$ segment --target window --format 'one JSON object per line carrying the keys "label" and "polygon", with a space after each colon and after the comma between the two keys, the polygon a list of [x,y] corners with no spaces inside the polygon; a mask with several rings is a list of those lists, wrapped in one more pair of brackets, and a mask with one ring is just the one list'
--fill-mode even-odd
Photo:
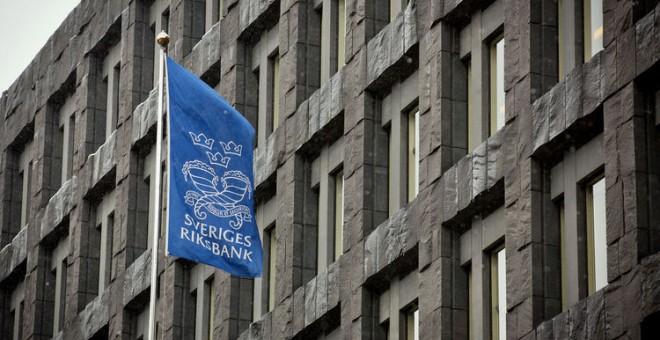
{"label": "window", "polygon": [[346,25],[346,13],[345,0],[322,0],[320,5],[316,9],[321,15],[321,84],[325,83],[334,74],[345,65],[345,47]]}
{"label": "window", "polygon": [[490,115],[490,127],[491,125],[490,135],[492,135],[505,125],[505,102],[504,79],[504,40],[503,36],[501,36],[491,43],[490,50],[490,98],[491,102]]}
{"label": "window", "polygon": [[[504,243],[504,237],[506,229],[506,217],[504,208],[500,207],[486,216],[477,215],[472,218],[471,228],[460,236],[460,262],[467,274],[467,291],[468,315],[467,330],[470,338],[479,338],[483,335],[489,335],[494,339],[506,339],[506,269]],[[484,320],[491,320],[489,329]]]}
{"label": "window", "polygon": [[318,243],[317,252],[317,271],[323,270],[340,257],[343,252],[343,227],[344,197],[344,174],[343,169],[344,149],[343,138],[341,137],[332,144],[323,146],[318,157],[313,160],[311,167],[312,174],[310,184],[311,188],[318,194],[318,228],[317,239]]}
{"label": "window", "polygon": [[74,149],[75,125],[75,100],[71,95],[63,103],[59,110],[59,120],[58,124],[60,133],[62,137],[61,174],[61,183],[64,183],[71,178],[73,171],[73,157]]}
{"label": "window", "polygon": [[337,173],[334,177],[335,186],[334,195],[335,196],[334,205],[335,216],[334,221],[334,261],[337,261],[343,252],[343,225],[344,203],[344,175],[342,170]]}
{"label": "window", "polygon": [[169,19],[170,13],[169,6],[169,1],[155,0],[151,5],[149,9],[149,20],[151,35],[154,47],[153,58],[153,86],[156,87],[159,80],[159,67],[160,47],[155,40],[155,36],[162,31],[169,32]]}
{"label": "window", "polygon": [[403,11],[407,4],[409,0],[389,0],[390,6],[390,21],[391,23],[401,11]]}
{"label": "window", "polygon": [[275,305],[275,293],[277,270],[276,260],[277,258],[277,230],[274,224],[265,231],[265,233],[267,238],[268,266],[268,311],[272,311]]}
{"label": "window", "polygon": [[194,339],[199,340],[208,340],[213,338],[214,300],[214,290],[213,286],[214,280],[214,268],[203,264],[197,264],[190,270],[190,292],[193,296],[195,303],[195,334]]}
{"label": "window", "polygon": [[607,254],[605,218],[605,180],[602,174],[603,154],[603,135],[601,134],[585,144],[577,148],[572,147],[564,151],[563,160],[549,169],[550,179],[550,198],[554,203],[558,218],[557,223],[560,234],[561,298],[562,310],[567,310],[570,306],[607,285]]}
{"label": "window", "polygon": [[251,95],[256,95],[257,111],[257,126],[255,127],[257,138],[255,146],[261,145],[265,145],[267,139],[271,133],[275,131],[279,123],[279,105],[280,101],[279,76],[279,42],[278,37],[279,27],[276,23],[274,27],[263,32],[259,40],[252,49],[252,74],[257,86],[256,94],[251,91]]}
{"label": "window", "polygon": [[407,310],[405,320],[405,330],[406,334],[405,339],[408,340],[419,340],[419,310],[417,306],[413,306]]}
{"label": "window", "polygon": [[260,320],[261,316],[274,308],[275,301],[275,287],[277,268],[276,257],[277,259],[277,234],[275,225],[277,214],[277,202],[275,196],[266,201],[255,204],[256,221],[259,228],[260,236],[263,241],[264,258],[263,261],[263,272],[262,277],[254,279],[253,307],[252,314],[252,321]]}
{"label": "window", "polygon": [[601,176],[588,184],[586,188],[586,213],[588,268],[588,280],[589,294],[592,294],[607,285],[607,256],[606,225],[605,178]]}
{"label": "window", "polygon": [[419,189],[419,128],[419,112],[417,107],[418,89],[418,75],[416,71],[406,79],[393,85],[390,92],[382,101],[382,125],[389,132],[388,171],[388,198],[389,196],[388,211],[389,216],[415,198]]}
{"label": "window", "polygon": [[16,285],[10,296],[9,307],[9,313],[7,321],[10,326],[5,328],[11,332],[6,339],[20,340],[23,339],[22,335],[25,292],[25,284],[22,280],[18,285]]}
{"label": "window", "polygon": [[99,295],[109,284],[111,279],[112,267],[113,228],[114,224],[115,192],[114,190],[103,197],[102,201],[98,203],[95,209],[95,226],[100,236],[99,257],[99,282],[98,289]]}
{"label": "window", "polygon": [[205,0],[206,4],[205,13],[205,32],[207,32],[219,21],[222,16],[222,0]]}
{"label": "window", "polygon": [[53,334],[56,334],[63,329],[65,318],[65,312],[67,280],[67,268],[68,264],[67,257],[69,253],[69,237],[67,236],[61,240],[52,252],[51,261],[51,271],[55,280],[54,302],[53,325]]}
{"label": "window", "polygon": [[602,0],[584,0],[584,57],[585,61],[589,60],[600,51],[603,49],[603,7]]}
{"label": "window", "polygon": [[400,339],[413,340],[418,339],[419,320],[418,311],[418,294],[419,280],[417,270],[403,277],[396,277],[391,280],[389,289],[379,295],[379,323],[384,334],[382,337],[389,339]]}
{"label": "window", "polygon": [[588,61],[600,51],[603,49],[603,8],[602,0],[559,0],[557,4],[558,8],[558,75],[560,80],[564,79],[569,72],[574,69],[576,65],[584,61]]}
{"label": "window", "polygon": [[272,73],[271,77],[272,81],[272,85],[271,89],[272,95],[271,94],[272,102],[272,113],[271,126],[270,131],[274,132],[278,128],[279,124],[280,92],[280,86],[279,82],[280,76],[280,58],[278,54],[270,58],[270,62]]}
{"label": "window", "polygon": [[117,43],[110,48],[107,55],[103,60],[102,77],[106,90],[107,99],[106,106],[105,135],[105,140],[116,130],[118,116],[120,97],[119,91],[120,81],[121,55],[121,43]]}
{"label": "window", "polygon": [[31,206],[31,194],[30,194],[32,182],[32,157],[31,142],[25,145],[23,150],[18,158],[18,175],[19,179],[18,182],[21,187],[20,204],[21,208],[20,213],[20,223],[19,230],[25,227],[29,221]]}
{"label": "window", "polygon": [[137,340],[143,340],[148,338],[149,326],[149,304],[146,304],[144,308],[135,316],[132,325],[132,332]]}
{"label": "window", "polygon": [[419,110],[416,106],[415,108],[411,109],[407,115],[408,121],[407,123],[408,127],[408,138],[407,145],[408,153],[407,157],[408,163],[408,167],[407,171],[408,175],[408,182],[407,186],[408,198],[408,202],[412,201],[417,196],[419,189],[419,184],[418,182],[419,174]]}
{"label": "window", "polygon": [[[153,176],[156,166],[155,144],[144,158],[142,165],[142,183],[140,192],[145,194],[142,197],[146,198],[146,202],[143,202],[143,206],[147,208],[147,214],[146,218],[148,225],[147,243],[146,248],[150,249],[153,243],[153,239],[154,235],[161,235],[165,228],[160,228],[160,222],[164,220],[167,196],[165,195],[161,195],[161,212],[160,221],[155,220],[153,211],[156,198],[159,193],[156,187],[152,183]],[[167,179],[166,171],[161,166],[161,194],[167,187],[166,183]]]}
{"label": "window", "polygon": [[467,25],[459,31],[459,50],[460,57],[466,67],[467,119],[467,141],[468,153],[505,125],[504,54],[505,43],[502,29],[504,18],[504,1],[497,0],[484,9],[473,12]]}
{"label": "window", "polygon": [[503,246],[501,246],[494,251],[490,255],[491,263],[491,312],[492,338],[495,339],[502,340],[506,339],[506,271],[505,250]]}

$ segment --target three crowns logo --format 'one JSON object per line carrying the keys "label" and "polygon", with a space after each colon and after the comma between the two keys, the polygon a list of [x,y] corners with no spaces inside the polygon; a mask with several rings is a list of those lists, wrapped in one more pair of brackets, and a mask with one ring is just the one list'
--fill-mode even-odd
{"label": "three crowns logo", "polygon": [[206,153],[210,163],[221,167],[227,168],[231,159],[230,156],[232,155],[241,157],[242,151],[242,145],[237,145],[234,141],[224,142],[220,142],[220,150],[216,152],[211,152],[213,149],[214,140],[206,137],[203,133],[197,134],[189,131],[193,144],[207,150]]}

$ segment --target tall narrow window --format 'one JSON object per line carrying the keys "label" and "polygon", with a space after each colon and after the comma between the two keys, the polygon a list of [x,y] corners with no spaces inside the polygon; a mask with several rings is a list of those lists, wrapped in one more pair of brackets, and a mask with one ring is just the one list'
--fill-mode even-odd
{"label": "tall narrow window", "polygon": [[251,69],[253,76],[248,76],[247,81],[255,87],[249,89],[249,99],[251,104],[256,104],[256,139],[255,146],[265,145],[268,138],[277,127],[279,118],[279,100],[280,102],[279,75],[280,62],[279,55],[279,41],[278,39],[279,27],[275,21],[275,26],[262,32],[260,38],[252,49]]}
{"label": "tall narrow window", "polygon": [[[214,268],[203,264],[197,264],[189,270],[189,285],[192,302],[194,302],[194,336],[190,335],[190,339],[201,340],[208,340],[213,338],[213,330],[214,308],[213,309],[214,299],[213,285],[214,279]],[[189,308],[193,308],[192,304]]]}
{"label": "tall narrow window", "polygon": [[505,120],[505,102],[504,79],[504,49],[505,45],[504,38],[501,36],[492,43],[490,47],[490,107],[490,133],[491,135],[504,126]]}
{"label": "tall narrow window", "polygon": [[345,65],[345,47],[346,25],[346,13],[345,0],[322,0],[320,7],[316,9],[321,13],[321,58],[320,77],[321,85],[324,83]]}
{"label": "tall narrow window", "polygon": [[337,0],[338,4],[338,8],[337,43],[337,70],[341,69],[345,64],[345,51],[346,21],[346,15],[345,0]]}
{"label": "tall narrow window", "polygon": [[20,225],[19,229],[21,229],[27,225],[31,208],[31,198],[30,191],[32,179],[32,156],[30,147],[31,143],[25,145],[23,150],[18,159],[19,171],[19,182],[21,186],[21,200]]}
{"label": "tall narrow window", "polygon": [[407,310],[405,320],[405,340],[419,340],[419,310],[416,305]]}
{"label": "tall narrow window", "polygon": [[472,102],[474,97],[474,91],[472,83],[472,64],[470,59],[466,60],[467,78],[467,90],[466,88],[467,96],[467,151],[471,152],[474,148],[476,146],[474,140],[477,138],[473,135],[475,134],[475,130],[472,123],[473,119],[473,106]]}
{"label": "tall narrow window", "polygon": [[566,47],[565,49],[566,40],[564,36],[566,33],[566,25],[564,12],[565,0],[557,0],[557,6],[558,10],[557,17],[557,32],[558,44],[558,75],[559,81],[563,80],[566,75],[566,63],[564,53],[566,53]]}
{"label": "tall narrow window", "polygon": [[75,127],[75,101],[73,97],[68,97],[61,106],[59,112],[59,128],[62,139],[62,151],[61,160],[62,164],[61,183],[65,183],[72,176]]}
{"label": "tall narrow window", "polygon": [[468,318],[467,316],[468,322],[467,326],[468,334],[468,339],[471,340],[474,338],[474,333],[472,329],[474,324],[473,313],[472,308],[473,310],[473,296],[474,294],[472,284],[473,284],[472,275],[472,270],[471,266],[467,268],[468,286],[467,285],[468,291]]}
{"label": "tall narrow window", "polygon": [[214,25],[218,22],[221,15],[221,0],[206,0],[205,16],[205,32],[208,32],[212,27]]}
{"label": "tall narrow window", "polygon": [[51,270],[55,280],[53,324],[53,334],[56,334],[63,329],[65,317],[65,313],[67,278],[67,258],[69,251],[69,237],[67,236],[60,241],[52,253],[51,260]]}
{"label": "tall narrow window", "polygon": [[419,175],[419,112],[417,104],[418,98],[418,75],[416,71],[404,80],[393,85],[390,92],[382,101],[382,126],[389,130],[388,151],[388,215],[391,216],[415,198],[419,189],[418,181]]}
{"label": "tall narrow window", "polygon": [[271,131],[274,132],[278,128],[279,122],[280,90],[280,86],[279,82],[280,76],[280,60],[279,53],[271,58],[272,68],[272,114]]}
{"label": "tall narrow window", "polygon": [[262,277],[253,279],[253,286],[252,321],[258,320],[274,306],[275,298],[275,286],[277,271],[276,261],[277,253],[276,220],[278,212],[277,197],[272,197],[255,205],[256,222],[259,227],[260,236],[263,242],[263,252],[264,256],[263,263],[263,273]]}
{"label": "tall narrow window", "polygon": [[310,169],[311,173],[309,186],[317,193],[318,200],[317,209],[317,250],[316,267],[318,271],[322,271],[339,258],[343,252],[344,197],[343,146],[343,138],[340,138],[329,145],[324,145],[320,150],[319,156],[313,160]]}
{"label": "tall narrow window", "polygon": [[586,206],[587,212],[586,216],[587,226],[588,269],[588,282],[589,294],[592,294],[607,285],[607,245],[606,241],[605,180],[603,176],[587,185],[586,196]]}
{"label": "tall narrow window", "polygon": [[408,0],[389,0],[390,4],[390,22],[392,22],[400,12],[404,9],[408,2]]}
{"label": "tall narrow window", "polygon": [[277,252],[277,243],[276,226],[274,225],[270,228],[266,232],[268,239],[268,286],[267,293],[268,291],[268,307],[267,311],[272,311],[275,305],[275,298],[276,276],[277,268],[276,264]]}
{"label": "tall narrow window", "polygon": [[419,188],[418,177],[419,179],[419,111],[417,106],[408,113],[408,139],[407,143],[408,149],[407,151],[408,155],[408,168],[407,170],[408,176],[407,190],[408,194],[407,198],[408,202],[412,201],[417,195]]}
{"label": "tall narrow window", "polygon": [[[455,100],[462,101],[464,97],[467,101],[465,112],[460,105],[455,113],[459,115],[455,124],[462,127],[462,122],[466,122],[466,136],[456,139],[457,146],[465,145],[468,152],[472,152],[505,124],[504,75],[504,33],[501,29],[504,25],[504,1],[498,0],[492,2],[486,7],[472,12],[470,16],[470,22],[459,31],[459,52],[458,56],[463,62],[465,69],[458,67],[455,73],[455,81],[461,83],[463,78],[468,87],[465,95],[460,91],[453,95]],[[465,120],[460,118],[465,113]]]}
{"label": "tall narrow window", "polygon": [[603,49],[603,11],[602,0],[584,0],[584,56],[585,62],[589,60],[601,50]]}
{"label": "tall narrow window", "polygon": [[566,260],[567,262],[566,249],[566,223],[565,206],[564,202],[562,198],[558,205],[559,214],[560,234],[560,252],[561,278],[561,297],[562,311],[564,311],[568,308],[567,285]]}
{"label": "tall narrow window", "polygon": [[104,196],[102,201],[96,206],[96,227],[100,235],[99,260],[99,294],[107,287],[111,280],[112,264],[112,255],[113,233],[114,218],[115,192],[113,191]]}
{"label": "tall narrow window", "polygon": [[335,204],[334,211],[335,209],[334,228],[334,260],[337,261],[343,252],[343,230],[344,198],[344,175],[343,171],[341,171],[335,175]]}
{"label": "tall narrow window", "polygon": [[506,278],[505,255],[505,248],[494,251],[491,255],[491,323],[492,337],[493,339],[502,340],[506,339]]}
{"label": "tall narrow window", "polygon": [[214,294],[215,296],[214,287],[214,278],[212,277],[205,281],[205,290],[207,294],[205,298],[208,302],[208,313],[206,313],[208,321],[207,322],[207,332],[208,336],[207,339],[213,339],[214,331],[214,317],[215,313],[214,302]]}
{"label": "tall narrow window", "polygon": [[106,110],[105,133],[105,139],[107,139],[113,132],[116,128],[118,116],[120,95],[119,94],[121,59],[121,43],[119,42],[110,48],[103,62],[103,73],[102,75],[106,90]]}
{"label": "tall narrow window", "polygon": [[24,281],[21,281],[14,289],[11,293],[10,298],[10,303],[9,320],[9,327],[5,328],[8,329],[12,332],[10,333],[8,338],[16,340],[22,340],[23,314],[24,308],[25,286]]}

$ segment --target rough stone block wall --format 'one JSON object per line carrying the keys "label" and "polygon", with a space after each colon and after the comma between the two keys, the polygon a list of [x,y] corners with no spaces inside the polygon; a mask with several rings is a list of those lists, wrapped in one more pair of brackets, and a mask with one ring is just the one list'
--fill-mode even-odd
{"label": "rough stone block wall", "polygon": [[[253,123],[256,118],[251,49],[263,31],[277,26],[280,62],[280,120],[277,129],[255,151],[255,195],[258,200],[277,200],[277,281],[274,310],[252,321],[253,281],[214,271],[214,339],[314,339],[338,327],[342,339],[381,339],[384,335],[379,323],[379,296],[394,278],[417,274],[420,339],[468,339],[467,276],[460,262],[460,236],[470,228],[473,216],[484,216],[503,206],[505,213],[507,339],[585,339],[652,338],[660,310],[660,117],[660,5],[657,1],[603,0],[605,48],[587,62],[578,65],[561,80],[557,79],[556,10],[547,0],[504,0],[506,125],[469,153],[467,149],[467,71],[460,59],[459,34],[472,12],[485,6],[478,0],[412,0],[390,21],[382,0],[346,0],[345,65],[322,84],[320,80],[320,23],[315,22],[317,0],[225,0],[220,21],[205,33],[200,0],[170,0],[170,55],[213,87]],[[150,0],[82,0],[0,100],[0,331],[8,330],[10,294],[19,282],[24,282],[23,339],[88,339],[95,337],[132,340],[136,312],[146,306],[150,289],[151,253],[144,247],[146,224],[138,218],[139,159],[155,142],[157,93],[153,91],[148,16]],[[552,235],[559,233],[549,224],[546,173],[569,150],[602,132],[604,140],[606,191],[608,285],[562,312],[548,272],[558,267]],[[383,140],[381,102],[394,84],[418,72],[419,145],[419,195],[402,208],[383,217],[382,172],[387,145]],[[316,249],[304,232],[309,229],[309,165],[321,148],[343,136],[344,211],[343,254],[327,268],[314,268],[302,256]],[[164,256],[164,245],[161,241],[158,258],[159,334],[165,339],[186,339],[194,328],[187,275],[192,263]],[[93,286],[98,277],[88,235],[94,226],[91,206],[112,189],[116,191],[111,282],[102,292]],[[97,126],[104,118],[101,65],[110,44],[122,45],[117,130],[106,140]],[[68,96],[74,100],[76,115],[72,178],[59,184],[57,157],[52,150],[58,106]],[[53,299],[51,260],[53,248],[66,234],[70,238],[63,331],[52,335]],[[13,187],[16,157],[30,140],[34,179],[28,192],[32,203],[26,227],[17,231]]]}

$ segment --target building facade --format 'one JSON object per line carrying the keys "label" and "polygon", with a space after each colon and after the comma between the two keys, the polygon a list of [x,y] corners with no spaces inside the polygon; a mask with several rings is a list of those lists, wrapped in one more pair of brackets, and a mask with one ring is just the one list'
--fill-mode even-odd
{"label": "building facade", "polygon": [[[660,313],[660,5],[654,0],[106,0],[84,0],[74,9],[0,101],[0,339],[146,339],[150,289],[157,289],[157,339],[650,339],[656,336]],[[164,256],[164,241],[158,246],[158,286],[150,287],[151,240],[165,237],[152,211],[158,189],[149,181],[155,170],[157,54],[155,35],[162,30],[170,33],[169,55],[204,80],[248,118],[256,129],[255,172],[256,217],[264,247],[264,273],[260,279],[238,278],[206,266]]]}

